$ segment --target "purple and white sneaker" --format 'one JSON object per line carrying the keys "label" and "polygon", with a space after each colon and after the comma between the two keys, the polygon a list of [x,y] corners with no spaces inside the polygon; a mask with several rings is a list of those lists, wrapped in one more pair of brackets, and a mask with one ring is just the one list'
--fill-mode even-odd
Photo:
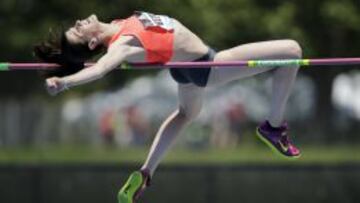
{"label": "purple and white sneaker", "polygon": [[288,158],[294,159],[295,158],[299,158],[301,155],[300,150],[292,144],[288,135],[287,136],[288,126],[286,122],[284,122],[280,127],[276,128],[272,127],[268,121],[265,121],[258,126],[256,132],[257,136],[275,152],[276,152],[282,156]]}

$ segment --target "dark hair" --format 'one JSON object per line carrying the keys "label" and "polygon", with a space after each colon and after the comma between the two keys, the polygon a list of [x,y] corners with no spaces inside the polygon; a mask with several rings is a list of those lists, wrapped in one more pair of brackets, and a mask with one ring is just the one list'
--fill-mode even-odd
{"label": "dark hair", "polygon": [[53,32],[50,28],[49,33],[47,40],[35,45],[33,50],[36,57],[43,61],[47,63],[56,63],[60,65],[60,67],[52,70],[41,71],[41,76],[46,77],[56,76],[60,77],[68,75],[75,73],[84,68],[85,62],[103,51],[103,46],[97,46],[94,50],[90,50],[87,44],[70,44],[66,38],[64,28],[57,32]]}

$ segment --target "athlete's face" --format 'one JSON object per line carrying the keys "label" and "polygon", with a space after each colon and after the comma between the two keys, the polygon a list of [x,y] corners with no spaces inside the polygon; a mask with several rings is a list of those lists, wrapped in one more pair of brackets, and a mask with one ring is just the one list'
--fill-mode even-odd
{"label": "athlete's face", "polygon": [[70,44],[85,44],[89,43],[91,39],[95,37],[99,30],[99,22],[96,15],[90,15],[89,17],[82,20],[77,20],[74,25],[74,26],[69,28],[65,33],[67,39]]}

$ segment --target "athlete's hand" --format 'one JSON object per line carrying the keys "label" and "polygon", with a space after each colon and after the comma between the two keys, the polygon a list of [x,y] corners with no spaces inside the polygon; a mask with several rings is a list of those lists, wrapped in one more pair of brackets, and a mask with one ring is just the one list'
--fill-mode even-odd
{"label": "athlete's hand", "polygon": [[45,84],[47,91],[51,96],[55,96],[56,95],[60,92],[66,89],[67,89],[66,83],[60,78],[56,77],[52,77],[47,79]]}

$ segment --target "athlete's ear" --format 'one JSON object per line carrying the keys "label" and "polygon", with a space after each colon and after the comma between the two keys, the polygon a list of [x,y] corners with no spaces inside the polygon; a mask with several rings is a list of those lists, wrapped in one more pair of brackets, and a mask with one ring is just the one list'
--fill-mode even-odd
{"label": "athlete's ear", "polygon": [[99,40],[95,37],[91,38],[91,39],[88,44],[88,46],[90,50],[94,50],[98,45],[99,44]]}

